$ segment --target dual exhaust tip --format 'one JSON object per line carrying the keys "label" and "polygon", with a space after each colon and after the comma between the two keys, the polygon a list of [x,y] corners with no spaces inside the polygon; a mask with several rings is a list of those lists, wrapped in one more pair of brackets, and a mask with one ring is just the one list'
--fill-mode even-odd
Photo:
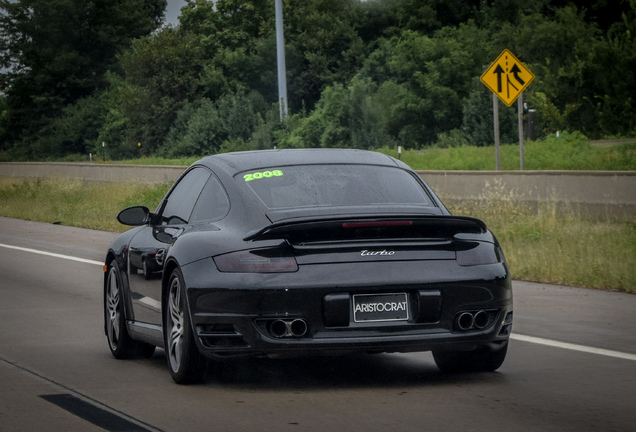
{"label": "dual exhaust tip", "polygon": [[308,323],[303,319],[295,319],[291,320],[275,319],[269,325],[269,333],[276,338],[291,338],[289,337],[297,338],[304,337],[308,332]]}
{"label": "dual exhaust tip", "polygon": [[489,314],[485,311],[481,310],[476,312],[463,312],[459,314],[456,320],[457,325],[460,330],[465,331],[476,329],[477,330],[483,330],[488,326],[490,322],[490,318]]}

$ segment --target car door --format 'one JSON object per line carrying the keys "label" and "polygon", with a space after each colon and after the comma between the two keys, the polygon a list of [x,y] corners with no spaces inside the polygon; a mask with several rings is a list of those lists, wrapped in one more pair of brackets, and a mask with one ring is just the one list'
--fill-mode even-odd
{"label": "car door", "polygon": [[152,223],[139,231],[131,240],[129,246],[129,258],[128,269],[129,283],[133,308],[133,314],[130,318],[137,322],[160,326],[162,318],[161,313],[161,284],[165,258],[174,241],[188,228],[188,224],[195,205],[211,173],[207,168],[197,167],[185,174],[173,188],[165,199]]}

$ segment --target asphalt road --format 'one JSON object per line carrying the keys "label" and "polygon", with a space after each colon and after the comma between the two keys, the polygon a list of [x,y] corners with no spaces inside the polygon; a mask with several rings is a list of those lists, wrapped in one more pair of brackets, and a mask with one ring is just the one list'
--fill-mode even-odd
{"label": "asphalt road", "polygon": [[212,379],[198,386],[178,386],[171,381],[161,349],[149,360],[119,361],[110,356],[102,324],[102,268],[100,263],[114,234],[110,233],[0,218],[0,431],[300,431],[636,431],[636,295],[518,282],[514,282],[515,308],[514,335],[506,362],[497,373],[446,375],[438,371],[429,353],[381,355],[293,360],[256,359],[237,363],[233,380],[225,383]]}

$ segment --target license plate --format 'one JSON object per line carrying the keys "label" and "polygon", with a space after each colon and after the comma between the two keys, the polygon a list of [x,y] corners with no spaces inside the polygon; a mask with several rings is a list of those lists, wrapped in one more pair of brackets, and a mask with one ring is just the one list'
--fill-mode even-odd
{"label": "license plate", "polygon": [[393,294],[373,294],[353,295],[353,309],[355,322],[373,322],[396,321],[405,321],[409,319],[408,304],[407,293],[395,293]]}

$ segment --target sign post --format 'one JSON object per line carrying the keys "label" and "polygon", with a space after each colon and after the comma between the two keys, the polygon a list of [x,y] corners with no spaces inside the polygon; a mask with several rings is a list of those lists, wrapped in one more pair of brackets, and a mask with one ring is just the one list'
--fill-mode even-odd
{"label": "sign post", "polygon": [[518,105],[521,166],[521,170],[524,170],[523,140],[523,129],[521,117],[523,111],[521,94],[525,90],[535,77],[533,73],[522,64],[508,49],[505,49],[482,75],[480,79],[493,93],[493,111],[495,127],[496,165],[496,169],[499,170],[499,127],[497,103],[496,96],[509,107],[519,98]]}
{"label": "sign post", "polygon": [[523,119],[522,121],[523,103],[523,94],[520,94],[517,100],[518,112],[518,123],[520,154],[520,170],[524,170],[525,163],[524,146]]}
{"label": "sign post", "polygon": [[499,117],[498,102],[497,98],[493,93],[493,106],[494,128],[495,148],[496,170],[499,171],[500,169],[500,138],[499,121]]}

